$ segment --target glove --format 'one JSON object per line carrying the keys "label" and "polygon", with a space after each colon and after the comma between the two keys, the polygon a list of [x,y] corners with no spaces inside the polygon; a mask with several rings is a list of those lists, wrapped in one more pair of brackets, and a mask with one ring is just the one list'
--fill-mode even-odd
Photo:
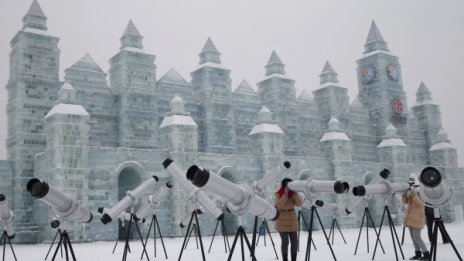
{"label": "glove", "polygon": [[289,188],[287,187],[285,187],[284,192],[284,193],[287,197],[289,193]]}

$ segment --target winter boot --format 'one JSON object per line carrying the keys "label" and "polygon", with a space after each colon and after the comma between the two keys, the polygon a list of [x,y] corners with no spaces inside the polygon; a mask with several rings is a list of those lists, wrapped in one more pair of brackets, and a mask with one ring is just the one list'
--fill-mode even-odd
{"label": "winter boot", "polygon": [[422,260],[422,252],[420,251],[415,251],[415,256],[414,256],[408,259],[411,260]]}
{"label": "winter boot", "polygon": [[297,254],[292,254],[291,257],[291,261],[296,261],[297,260],[296,256],[297,258]]}
{"label": "winter boot", "polygon": [[283,261],[288,261],[288,256],[287,255],[283,255],[282,258]]}
{"label": "winter boot", "polygon": [[431,258],[430,254],[427,250],[427,252],[423,252],[423,255],[421,259],[419,260],[430,260]]}

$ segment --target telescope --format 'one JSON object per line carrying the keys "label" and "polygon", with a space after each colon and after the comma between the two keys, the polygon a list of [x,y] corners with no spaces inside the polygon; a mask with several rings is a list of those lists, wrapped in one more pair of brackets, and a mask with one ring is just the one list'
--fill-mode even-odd
{"label": "telescope", "polygon": [[168,172],[172,176],[177,180],[186,191],[189,199],[190,199],[199,205],[205,210],[209,213],[213,215],[217,220],[221,220],[225,217],[221,210],[213,200],[209,197],[205,193],[194,186],[189,182],[185,178],[181,169],[174,163],[172,159],[168,158],[162,163],[164,167]]}
{"label": "telescope", "polygon": [[[117,218],[122,221],[130,221],[131,219],[131,213],[129,213],[124,211],[120,213]],[[100,207],[99,207],[97,211],[102,214],[106,214],[109,210],[108,208]],[[133,222],[143,223],[145,222],[145,218],[140,219],[136,220],[137,219],[133,218]]]}
{"label": "telescope", "polygon": [[256,193],[262,192],[265,187],[269,184],[275,180],[284,173],[288,172],[288,170],[291,166],[290,162],[289,161],[285,161],[280,165],[270,171],[264,175],[264,177],[259,180],[254,182],[253,187]]}
{"label": "telescope", "polygon": [[263,199],[254,194],[254,189],[245,184],[237,185],[211,172],[207,169],[200,167],[196,165],[192,165],[187,171],[187,179],[191,181],[196,187],[204,189],[217,195],[227,200],[227,208],[233,213],[237,215],[243,215],[246,211],[256,216],[268,219],[275,220],[278,216],[278,212],[276,208]]}
{"label": "telescope", "polygon": [[[191,218],[191,215],[186,215],[188,216],[185,216],[182,220],[180,224],[180,227],[183,228],[187,225],[188,225],[189,222]],[[192,211],[196,212],[197,215],[202,215],[203,213],[203,211],[199,208],[195,209]]]}
{"label": "telescope", "polygon": [[15,236],[15,231],[13,222],[15,216],[12,210],[10,210],[7,199],[6,198],[3,194],[0,194],[0,223],[3,224],[4,228],[9,239],[13,239]]}
{"label": "telescope", "polygon": [[91,222],[93,216],[91,212],[86,208],[80,205],[80,202],[55,188],[44,181],[40,180],[36,178],[32,178],[26,185],[28,193],[29,191],[32,196],[38,199],[49,206],[54,216],[59,219],[68,221],[72,220],[87,223]]}
{"label": "telescope", "polygon": [[297,192],[301,192],[305,194],[309,198],[315,197],[320,193],[332,193],[341,194],[346,193],[349,189],[349,183],[342,181],[325,181],[317,180],[311,177],[306,180],[291,181],[286,186],[291,190]]}
{"label": "telescope", "polygon": [[421,184],[418,190],[419,197],[424,203],[426,205],[434,208],[446,205],[450,201],[453,194],[453,188],[443,179],[441,174],[436,168],[432,167],[426,167],[421,173],[419,177]]}
{"label": "telescope", "polygon": [[134,220],[138,221],[138,220],[142,219],[147,215],[150,210],[154,210],[155,208],[159,207],[161,200],[171,191],[172,185],[173,184],[167,183],[165,185],[155,193],[150,196],[148,202],[145,203],[136,213],[134,217]]}
{"label": "telescope", "polygon": [[118,218],[120,214],[130,207],[134,205],[137,200],[143,195],[153,186],[158,182],[158,176],[154,175],[142,183],[134,189],[126,192],[126,196],[118,202],[102,216],[101,220],[103,224],[107,224],[111,222],[114,218]]}
{"label": "telescope", "polygon": [[324,206],[324,202],[321,200],[316,200],[313,202],[314,201],[310,198],[307,198],[305,194],[301,192],[298,192],[298,196],[299,196],[302,202],[302,208],[310,209],[314,206],[318,207],[322,207]]}
{"label": "telescope", "polygon": [[[411,184],[407,182],[401,183],[392,183],[389,181],[387,179],[390,174],[390,170],[384,169],[379,174],[380,178],[376,178],[370,185],[361,185],[353,188],[352,192],[354,196],[364,196],[368,195],[379,194],[385,196],[390,196],[396,193],[408,192],[411,188]],[[376,182],[374,185],[372,183]]]}

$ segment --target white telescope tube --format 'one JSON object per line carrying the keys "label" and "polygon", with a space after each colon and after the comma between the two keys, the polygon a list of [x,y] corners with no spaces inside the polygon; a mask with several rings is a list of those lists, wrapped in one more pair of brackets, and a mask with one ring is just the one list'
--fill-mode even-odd
{"label": "white telescope tube", "polygon": [[254,188],[257,193],[262,192],[265,187],[275,180],[284,173],[288,172],[288,171],[291,166],[290,162],[289,161],[285,161],[280,165],[266,173],[263,178],[262,178],[254,183]]}
{"label": "white telescope tube", "polygon": [[[9,239],[13,239],[15,236],[15,231],[13,222],[15,216],[12,210],[10,210],[7,199],[6,198],[3,194],[0,194],[0,223],[2,223]],[[6,245],[6,240],[5,243]]]}
{"label": "white telescope tube", "polygon": [[149,200],[137,211],[134,217],[137,221],[145,217],[149,212],[153,210],[159,206],[161,201],[171,190],[172,186],[170,183],[166,183],[163,187],[153,194],[149,196]]}
{"label": "white telescope tube", "polygon": [[292,181],[287,184],[288,188],[293,191],[298,192],[302,192],[309,197],[313,197],[319,193],[323,192],[330,193],[335,193],[340,194],[345,193],[349,190],[349,186],[347,182],[341,181],[325,181],[315,180],[314,178],[310,178],[305,181]]}
{"label": "white telescope tube", "polygon": [[[124,211],[119,214],[117,218],[122,221],[131,221],[131,214],[127,212]],[[98,210],[99,213],[103,214],[107,213],[110,209],[101,207],[99,207]],[[134,215],[132,222],[143,223],[145,222],[145,220],[144,218],[136,220]]]}

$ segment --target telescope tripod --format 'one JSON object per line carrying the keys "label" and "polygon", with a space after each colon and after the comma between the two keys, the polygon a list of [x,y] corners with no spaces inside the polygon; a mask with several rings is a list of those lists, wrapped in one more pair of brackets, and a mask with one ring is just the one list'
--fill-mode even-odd
{"label": "telescope tripod", "polygon": [[306,250],[305,261],[309,261],[310,259],[311,250],[312,234],[313,230],[314,214],[316,214],[318,220],[325,237],[327,241],[327,243],[331,251],[333,257],[335,261],[337,260],[334,253],[330,243],[329,238],[328,238],[322,223],[320,217],[316,208],[317,207],[313,205],[311,208],[310,220],[308,232],[308,237]]}
{"label": "telescope tripod", "polygon": [[[47,259],[49,254],[51,250],[58,235],[60,235],[61,238],[61,229],[57,229],[57,231],[52,242],[45,258],[46,261]],[[61,257],[63,257],[62,245],[60,249],[61,251]]]}
{"label": "telescope tripod", "polygon": [[[364,211],[361,224],[360,227],[357,241],[355,250],[354,255],[356,255],[360,238],[361,237],[362,229],[365,222],[366,228],[366,235],[367,251],[369,254],[369,219],[371,223],[375,233],[378,236],[377,230],[374,222],[370,213],[369,209],[366,203],[366,208],[365,206]],[[384,254],[385,254],[385,252],[382,244],[379,238],[378,241]]]}
{"label": "telescope tripod", "polygon": [[[252,259],[252,261],[256,261],[256,259],[254,253],[254,245],[255,239],[253,239],[252,243],[251,245],[249,241],[244,228],[243,225],[243,220],[241,216],[238,216],[238,225],[230,253],[229,254],[228,261],[230,261],[232,258],[238,238],[240,237],[241,254],[242,260],[243,261],[245,260],[244,243],[244,239],[250,252],[250,255]],[[255,237],[257,221],[256,216],[255,219],[255,224],[253,234],[253,238],[256,238]]]}
{"label": "telescope tripod", "polygon": [[[266,219],[263,219],[262,223],[261,224],[260,229],[261,231],[261,227],[264,231],[263,233],[264,243],[265,247],[266,245],[266,232],[267,232],[269,236],[276,256],[276,259],[278,259],[278,255],[276,250],[275,245],[270,232],[268,224]],[[261,236],[261,232],[260,230],[258,236],[256,243],[253,248],[255,249],[258,244],[259,240],[259,239]],[[257,217],[255,217],[256,221],[257,221]],[[257,222],[255,223],[257,224]]]}
{"label": "telescope tripod", "polygon": [[[124,223],[126,221],[122,220],[122,226],[123,238],[126,238],[127,234]],[[113,249],[112,254],[114,254],[116,248],[119,241],[119,239],[116,239],[116,242]],[[130,246],[128,246],[128,252],[131,253]]]}
{"label": "telescope tripod", "polygon": [[4,261],[5,259],[6,245],[8,240],[8,243],[15,259],[15,261],[17,260],[15,253],[10,240],[8,236],[6,231],[4,231],[2,237],[0,239],[0,244],[3,244],[3,258],[2,260]]}
{"label": "telescope tripod", "polygon": [[134,223],[140,238],[143,247],[142,258],[144,252],[146,256],[148,261],[150,260],[146,251],[146,246],[141,235],[141,233],[137,223],[134,219],[134,214],[132,210],[131,213],[128,228],[126,235],[125,243],[124,248],[123,256],[122,261],[126,261],[127,257],[127,253],[130,252],[129,242],[131,227],[132,223]]}
{"label": "telescope tripod", "polygon": [[332,222],[328,238],[330,239],[331,235],[332,237],[332,246],[334,243],[335,227],[336,225],[337,227],[339,232],[342,237],[343,240],[345,244],[347,244],[342,232],[336,219],[334,215]]}
{"label": "telescope tripod", "polygon": [[444,237],[449,239],[449,241],[454,250],[454,251],[459,259],[461,261],[463,260],[460,255],[455,246],[451,238],[445,228],[442,220],[438,210],[437,208],[434,208],[434,218],[433,222],[434,222],[433,226],[432,239],[430,251],[431,261],[436,261],[437,246],[438,232],[438,228],[442,232]]}
{"label": "telescope tripod", "polygon": [[213,235],[209,248],[208,252],[209,254],[214,240],[219,223],[221,223],[221,226],[224,243],[225,251],[226,254],[229,249],[230,252],[230,248],[229,241],[227,235],[226,227],[225,226],[224,221],[222,218],[221,220],[217,220],[216,226],[214,231]]}
{"label": "telescope tripod", "polygon": [[[194,228],[197,241],[199,237],[202,256],[203,261],[205,261],[205,255],[202,241],[197,212],[196,210],[193,210],[191,216],[187,229],[182,246],[180,254],[178,260],[180,261],[183,253],[183,250],[186,248],[192,232]],[[198,247],[198,241],[197,243],[197,249]],[[192,225],[193,221],[195,224]]]}
{"label": "telescope tripod", "polygon": [[52,261],[54,261],[58,252],[58,251],[61,247],[63,244],[65,251],[66,261],[69,261],[68,247],[69,247],[69,251],[71,254],[73,260],[76,261],[76,259],[69,236],[66,230],[62,230],[60,234],[60,238],[53,256],[52,259]]}
{"label": "telescope tripod", "polygon": [[[162,235],[160,229],[157,217],[154,213],[152,216],[152,219],[149,228],[145,241],[145,245],[146,247],[147,243],[150,233],[152,227],[153,227],[154,241],[154,257],[158,256],[157,255],[156,238],[157,240],[156,233],[156,229],[157,227],[158,231],[161,241],[164,251],[166,259],[168,259],[168,258]],[[143,253],[147,254],[146,251],[145,247],[144,250],[144,252],[142,252],[141,259],[143,258]]]}
{"label": "telescope tripod", "polygon": [[[299,251],[299,247],[300,237],[301,225],[300,227],[301,222],[300,219],[304,220],[303,221],[303,223],[307,231],[309,231],[309,229],[307,223],[301,210],[299,210],[298,215],[298,231],[297,242],[298,242],[297,246],[298,253]],[[315,245],[314,240],[311,241],[315,250],[317,250],[317,249]]]}
{"label": "telescope tripod", "polygon": [[[398,261],[398,255],[396,247],[396,244],[398,244],[398,247],[401,253],[401,255],[404,261],[404,255],[401,246],[400,241],[397,234],[394,223],[392,219],[390,211],[388,205],[385,205],[384,210],[379,228],[379,233],[377,234],[377,238],[376,242],[372,259],[374,260],[378,243],[379,241],[380,243],[380,235],[382,230],[383,222],[386,214],[387,216],[390,230],[392,239],[392,241],[395,253],[396,260]],[[396,243],[395,241],[396,238]]]}

